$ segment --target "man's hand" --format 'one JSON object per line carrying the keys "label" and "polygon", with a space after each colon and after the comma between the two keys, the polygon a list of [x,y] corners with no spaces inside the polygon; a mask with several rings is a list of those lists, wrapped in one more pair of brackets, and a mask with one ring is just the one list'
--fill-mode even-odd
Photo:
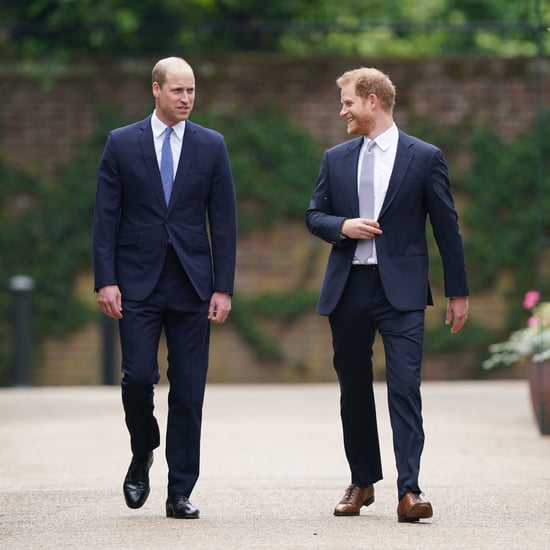
{"label": "man's hand", "polygon": [[448,325],[453,322],[451,333],[455,333],[461,330],[467,320],[469,307],[469,302],[468,297],[455,297],[453,298],[449,298],[445,321],[446,325]]}
{"label": "man's hand", "polygon": [[340,230],[341,234],[351,239],[373,239],[375,235],[379,235],[383,233],[380,228],[379,223],[375,220],[364,218],[352,218],[350,219],[346,219],[343,223]]}
{"label": "man's hand", "polygon": [[208,319],[215,323],[221,324],[225,322],[231,309],[231,295],[224,292],[214,292],[211,298],[208,313]]}
{"label": "man's hand", "polygon": [[122,300],[120,291],[118,285],[109,285],[102,287],[98,291],[97,302],[100,309],[105,315],[117,319],[122,319]]}

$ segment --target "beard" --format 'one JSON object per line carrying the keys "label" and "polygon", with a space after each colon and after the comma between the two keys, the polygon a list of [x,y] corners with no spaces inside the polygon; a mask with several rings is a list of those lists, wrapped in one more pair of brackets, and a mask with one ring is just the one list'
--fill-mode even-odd
{"label": "beard", "polygon": [[350,135],[369,135],[374,128],[374,118],[367,116],[354,116],[352,120],[348,122],[347,129],[347,133]]}

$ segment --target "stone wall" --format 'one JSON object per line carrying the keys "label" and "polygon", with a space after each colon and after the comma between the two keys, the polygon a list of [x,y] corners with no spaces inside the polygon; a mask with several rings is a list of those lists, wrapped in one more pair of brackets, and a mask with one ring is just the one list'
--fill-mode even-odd
{"label": "stone wall", "polygon": [[[324,149],[346,139],[345,126],[339,118],[339,94],[334,81],[345,70],[363,65],[376,66],[389,74],[398,90],[395,118],[399,126],[406,131],[410,117],[425,117],[437,125],[453,125],[468,119],[489,124],[504,138],[516,136],[530,127],[536,115],[536,60],[461,58],[401,60],[328,57],[308,59],[298,59],[272,55],[239,55],[189,58],[197,77],[196,108],[218,112],[246,112],[254,106],[265,104],[278,107],[314,136]],[[73,154],[79,141],[88,137],[95,127],[98,112],[106,106],[114,107],[129,122],[147,115],[153,108],[149,76],[153,60],[122,60],[100,65],[87,61],[77,64],[55,80],[45,81],[30,77],[25,67],[16,62],[0,65],[0,89],[3,105],[0,115],[0,156],[15,168],[34,174],[42,174],[54,181]],[[291,325],[264,319],[262,327],[282,344],[286,358],[282,365],[259,362],[232,326],[213,327],[210,381],[333,381],[329,332],[326,320],[313,313]],[[311,287],[319,289],[329,247],[310,236],[302,224],[286,224],[268,233],[249,236],[240,240],[236,291],[242,295],[293,288],[305,258],[316,257]],[[35,376],[36,384],[81,384],[101,382],[101,341],[98,323],[64,340],[52,340],[47,343],[43,361]],[[458,356],[427,359],[425,373],[427,378],[452,378],[466,375],[472,367],[470,354],[466,351]],[[540,59],[542,104],[550,105],[550,59]],[[443,323],[445,302],[441,297],[428,313],[428,323]],[[79,294],[93,302],[89,273],[77,281]],[[478,315],[474,306],[472,316]]]}

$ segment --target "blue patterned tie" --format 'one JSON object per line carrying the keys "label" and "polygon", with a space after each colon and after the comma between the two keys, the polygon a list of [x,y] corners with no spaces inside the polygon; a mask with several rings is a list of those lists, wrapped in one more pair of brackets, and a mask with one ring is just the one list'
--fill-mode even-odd
{"label": "blue patterned tie", "polygon": [[162,146],[160,169],[161,179],[162,181],[166,205],[168,205],[173,184],[174,173],[172,151],[170,142],[170,138],[173,131],[172,127],[166,127],[165,134]]}

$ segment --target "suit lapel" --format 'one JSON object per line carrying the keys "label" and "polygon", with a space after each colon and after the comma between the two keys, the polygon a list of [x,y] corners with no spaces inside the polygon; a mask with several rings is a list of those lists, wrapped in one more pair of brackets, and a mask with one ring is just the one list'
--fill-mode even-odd
{"label": "suit lapel", "polygon": [[359,155],[363,141],[363,137],[350,141],[344,157],[344,161],[342,173],[342,181],[344,182],[345,194],[349,202],[351,209],[351,217],[359,217],[359,209],[358,186],[357,176]]}
{"label": "suit lapel", "polygon": [[396,196],[403,182],[411,162],[414,157],[414,154],[411,141],[405,138],[407,136],[400,131],[395,160],[388,187],[386,194],[379,216],[380,219],[389,207]]}
{"label": "suit lapel", "polygon": [[168,208],[170,210],[176,202],[184,186],[185,181],[185,177],[188,172],[196,147],[196,127],[191,121],[187,120],[185,125],[185,129],[180,156],[169,203]]}
{"label": "suit lapel", "polygon": [[157,199],[161,206],[165,208],[165,202],[164,195],[158,162],[155,150],[150,116],[141,123],[138,139],[144,159],[149,175],[149,181],[153,182],[153,190]]}

